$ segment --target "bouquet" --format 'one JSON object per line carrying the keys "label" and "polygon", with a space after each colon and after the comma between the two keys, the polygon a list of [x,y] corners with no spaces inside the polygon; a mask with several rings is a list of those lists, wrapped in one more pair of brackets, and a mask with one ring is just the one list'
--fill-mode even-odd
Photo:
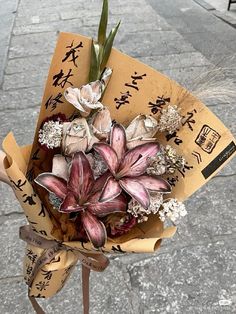
{"label": "bouquet", "polygon": [[[187,214],[183,201],[204,184],[232,158],[236,149],[235,142],[229,130],[192,94],[167,77],[147,66],[112,48],[120,23],[107,35],[108,1],[104,0],[97,41],[77,34],[60,33],[47,81],[33,144],[25,147],[19,147],[15,141],[12,133],[8,134],[3,143],[4,152],[0,155],[2,163],[0,175],[1,180],[11,185],[25,213],[29,224],[20,228],[20,238],[27,242],[24,264],[24,276],[29,289],[29,298],[36,312],[44,313],[35,298],[54,296],[62,288],[79,260],[82,266],[84,312],[89,313],[89,270],[102,271],[110,264],[106,253],[152,253],[160,247],[162,239],[171,237],[175,234],[177,221]],[[167,220],[169,227],[164,227]]]}

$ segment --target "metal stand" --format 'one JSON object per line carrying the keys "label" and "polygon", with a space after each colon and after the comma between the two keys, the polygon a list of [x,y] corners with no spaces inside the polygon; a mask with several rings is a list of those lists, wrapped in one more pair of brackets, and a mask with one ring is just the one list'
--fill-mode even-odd
{"label": "metal stand", "polygon": [[236,0],[229,0],[227,11],[228,10],[229,12],[231,4],[236,4]]}

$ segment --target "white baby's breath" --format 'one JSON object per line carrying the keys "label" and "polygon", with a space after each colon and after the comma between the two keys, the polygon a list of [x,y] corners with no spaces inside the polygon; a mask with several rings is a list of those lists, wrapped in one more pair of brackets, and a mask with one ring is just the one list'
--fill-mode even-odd
{"label": "white baby's breath", "polygon": [[148,221],[148,215],[153,214],[157,214],[163,202],[163,198],[162,193],[151,193],[150,196],[150,205],[148,208],[148,209],[143,208],[137,201],[132,199],[129,203],[128,206],[127,212],[134,216],[134,217],[138,218],[138,222]]}
{"label": "white baby's breath", "polygon": [[166,131],[170,134],[172,134],[177,130],[180,128],[181,124],[182,117],[179,112],[182,110],[175,105],[169,105],[166,109],[162,109],[161,114],[159,121],[159,130],[160,132],[164,132]]}
{"label": "white baby's breath", "polygon": [[162,204],[162,208],[159,212],[160,219],[164,222],[166,219],[167,218],[171,220],[172,222],[176,222],[178,219],[187,215],[187,212],[184,204],[176,199],[173,198],[167,201]]}
{"label": "white baby's breath", "polygon": [[44,123],[42,129],[39,130],[39,135],[38,140],[41,145],[45,145],[50,149],[60,147],[62,138],[62,123],[61,125],[59,121],[49,121]]}

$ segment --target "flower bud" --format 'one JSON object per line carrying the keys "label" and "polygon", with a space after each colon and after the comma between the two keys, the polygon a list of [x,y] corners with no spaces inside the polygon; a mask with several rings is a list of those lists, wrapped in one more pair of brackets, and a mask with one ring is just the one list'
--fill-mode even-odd
{"label": "flower bud", "polygon": [[110,133],[112,122],[110,112],[108,109],[109,108],[104,107],[104,108],[96,112],[93,119],[91,126],[92,126],[93,132],[96,137],[101,140],[106,139],[108,138],[108,134]]}
{"label": "flower bud", "polygon": [[79,88],[74,88],[70,87],[66,89],[64,95],[67,101],[71,103],[74,107],[78,109],[83,117],[87,117],[93,109],[98,109],[103,108],[103,106],[99,101],[101,97],[103,84],[99,81],[95,81],[90,83],[86,85],[84,85]]}
{"label": "flower bud", "polygon": [[155,139],[154,136],[158,130],[158,124],[156,120],[156,119],[151,116],[145,115],[139,115],[133,120],[132,121],[126,129],[127,145],[128,149],[130,149],[137,146],[145,143],[150,142],[156,141],[156,137]]}

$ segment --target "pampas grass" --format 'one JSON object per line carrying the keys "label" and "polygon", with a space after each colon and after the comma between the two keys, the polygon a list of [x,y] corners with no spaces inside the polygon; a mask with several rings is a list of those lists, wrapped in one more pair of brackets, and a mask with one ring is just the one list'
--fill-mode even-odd
{"label": "pampas grass", "polygon": [[236,100],[236,84],[235,79],[231,78],[229,74],[230,70],[236,69],[236,67],[226,67],[219,65],[222,61],[225,63],[229,61],[230,64],[235,64],[235,56],[229,58],[225,58],[216,65],[208,67],[210,69],[201,74],[189,84],[188,88],[191,93],[205,103],[211,104],[211,106],[214,102],[221,103],[230,103]]}

